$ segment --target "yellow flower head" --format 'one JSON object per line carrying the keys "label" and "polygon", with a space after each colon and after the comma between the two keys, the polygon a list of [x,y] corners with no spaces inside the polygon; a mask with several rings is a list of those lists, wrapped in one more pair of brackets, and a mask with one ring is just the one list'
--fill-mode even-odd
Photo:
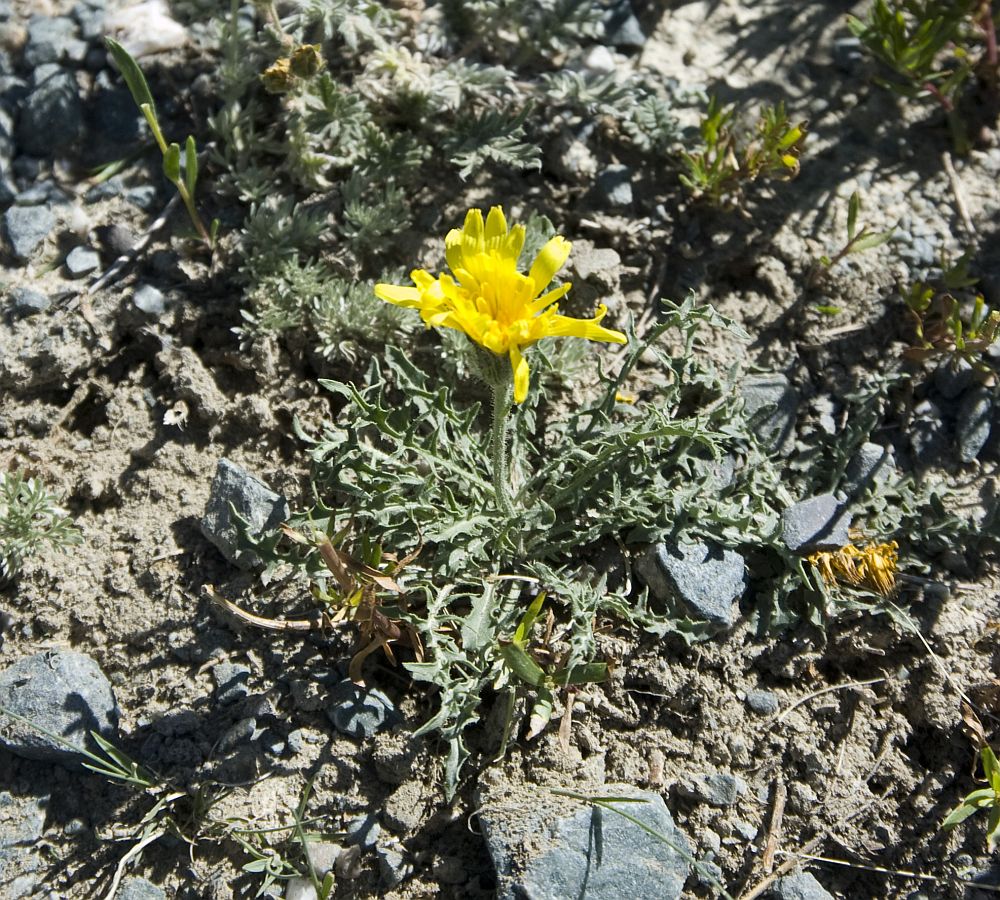
{"label": "yellow flower head", "polygon": [[898,545],[894,540],[886,543],[868,545],[862,548],[849,544],[837,551],[814,553],[807,559],[816,567],[827,584],[845,583],[879,593],[884,596],[890,596],[896,590],[896,575],[898,564]]}
{"label": "yellow flower head", "polygon": [[574,337],[625,344],[625,335],[599,325],[608,310],[602,304],[592,319],[577,319],[559,314],[557,302],[571,288],[567,282],[543,294],[570,254],[571,244],[559,235],[547,241],[525,275],[516,268],[526,238],[523,224],[509,228],[501,207],[493,207],[484,221],[481,209],[469,210],[462,229],[452,229],[445,238],[446,256],[451,273],[435,278],[422,268],[410,272],[415,288],[381,283],[375,286],[375,296],[399,306],[418,309],[427,326],[454,328],[467,334],[473,341],[495,354],[509,356],[514,376],[514,400],[521,403],[527,395],[530,371],[521,351],[544,337]]}

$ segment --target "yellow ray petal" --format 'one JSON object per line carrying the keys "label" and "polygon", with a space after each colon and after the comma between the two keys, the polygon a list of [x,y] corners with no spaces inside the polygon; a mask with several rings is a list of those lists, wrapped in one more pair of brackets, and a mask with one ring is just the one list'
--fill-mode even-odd
{"label": "yellow ray petal", "polygon": [[570,254],[572,244],[560,236],[555,236],[546,243],[538,254],[530,269],[529,276],[534,283],[536,293],[541,292],[551,281],[553,277],[563,265]]}
{"label": "yellow ray petal", "polygon": [[605,328],[598,324],[604,318],[605,309],[592,319],[586,320],[573,318],[561,315],[553,315],[547,323],[547,332],[549,336],[566,337],[577,337],[591,340],[618,343],[628,343],[625,335],[619,332]]}
{"label": "yellow ray petal", "polygon": [[400,286],[383,283],[377,283],[374,288],[374,293],[378,298],[402,307],[411,308],[419,308],[421,304],[421,292],[415,287]]}
{"label": "yellow ray petal", "polygon": [[502,240],[506,239],[508,232],[508,228],[505,216],[500,206],[494,206],[490,210],[486,219],[485,228],[485,238],[488,248],[491,244],[494,248],[498,248]]}
{"label": "yellow ray petal", "polygon": [[514,377],[514,387],[513,398],[515,403],[522,403],[526,398],[528,390],[530,373],[528,365],[518,346],[514,345],[510,349],[509,353]]}

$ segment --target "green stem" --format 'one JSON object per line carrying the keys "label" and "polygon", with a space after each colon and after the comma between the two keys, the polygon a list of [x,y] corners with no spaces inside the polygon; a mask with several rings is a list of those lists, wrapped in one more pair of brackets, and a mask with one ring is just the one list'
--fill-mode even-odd
{"label": "green stem", "polygon": [[510,411],[512,406],[512,385],[509,378],[502,383],[491,384],[493,396],[493,412],[490,453],[494,488],[497,502],[500,509],[507,517],[513,518],[514,510],[510,496],[510,451],[507,438]]}

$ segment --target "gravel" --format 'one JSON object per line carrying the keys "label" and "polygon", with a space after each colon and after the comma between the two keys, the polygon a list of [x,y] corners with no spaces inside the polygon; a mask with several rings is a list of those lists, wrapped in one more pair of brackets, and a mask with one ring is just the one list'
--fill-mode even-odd
{"label": "gravel", "polygon": [[24,53],[24,61],[31,69],[49,63],[68,62],[82,62],[87,52],[87,43],[77,38],[77,25],[71,18],[62,16],[34,16],[28,26],[28,38]]}
{"label": "gravel", "polygon": [[[0,706],[26,719],[79,749],[93,747],[89,733],[95,730],[110,740],[116,740],[119,712],[111,686],[92,657],[73,651],[41,652],[19,660],[0,674]],[[79,760],[78,753],[50,737],[23,724],[0,715],[0,742],[12,752],[25,758],[65,762]]]}

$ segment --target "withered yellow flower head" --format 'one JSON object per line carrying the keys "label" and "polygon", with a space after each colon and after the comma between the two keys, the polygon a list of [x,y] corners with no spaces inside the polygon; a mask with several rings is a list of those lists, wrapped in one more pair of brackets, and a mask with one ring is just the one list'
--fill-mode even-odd
{"label": "withered yellow flower head", "polygon": [[543,294],[570,254],[571,244],[559,235],[549,240],[537,255],[526,275],[516,268],[525,240],[524,225],[509,227],[501,207],[494,206],[484,221],[481,209],[469,210],[462,229],[452,229],[445,238],[446,257],[451,274],[443,273],[437,279],[421,268],[411,272],[414,288],[381,283],[375,286],[375,296],[399,306],[418,309],[427,326],[452,328],[464,332],[477,344],[498,355],[509,356],[513,372],[514,402],[522,402],[528,393],[529,367],[521,351],[544,337],[576,337],[598,341],[626,343],[625,335],[599,325],[608,310],[602,304],[592,319],[577,319],[559,314],[557,302],[570,288],[569,282]]}
{"label": "withered yellow flower head", "polygon": [[836,551],[815,553],[808,558],[828,584],[833,585],[839,582],[867,589],[888,597],[895,591],[898,560],[898,546],[895,540],[887,543],[869,544],[863,548],[850,544]]}

